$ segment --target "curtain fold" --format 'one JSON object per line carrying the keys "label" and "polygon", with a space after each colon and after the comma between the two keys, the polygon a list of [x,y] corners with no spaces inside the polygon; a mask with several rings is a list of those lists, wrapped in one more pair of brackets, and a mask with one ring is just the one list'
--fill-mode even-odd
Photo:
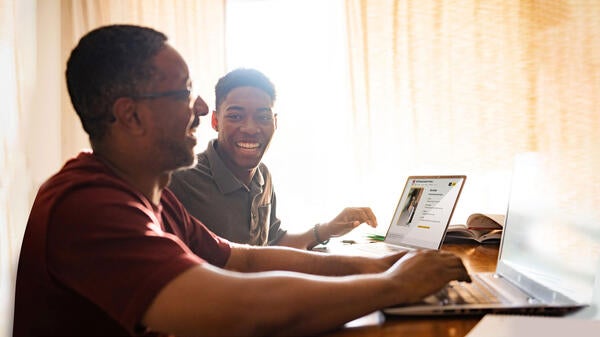
{"label": "curtain fold", "polygon": [[35,26],[35,20],[27,15],[28,11],[35,10],[35,0],[25,0],[18,2],[11,0],[0,0],[0,73],[2,77],[0,84],[0,157],[0,227],[0,335],[10,336],[12,332],[13,297],[17,262],[21,240],[30,205],[30,195],[33,183],[31,159],[26,153],[29,138],[27,133],[32,116],[24,112],[32,107],[32,92],[35,86],[35,33],[23,28]]}
{"label": "curtain fold", "polygon": [[[386,1],[348,0],[346,4],[352,93],[357,149],[368,154],[379,168],[364,167],[364,172],[378,172],[372,178],[423,172],[440,173],[467,173],[470,177],[460,204],[470,212],[494,210],[507,195],[506,187],[515,153],[527,151],[542,151],[554,158],[551,169],[557,176],[557,191],[589,209],[600,200],[598,172],[600,156],[600,87],[600,3],[592,0],[551,1],[527,0]],[[578,187],[573,189],[573,174],[577,174]]]}

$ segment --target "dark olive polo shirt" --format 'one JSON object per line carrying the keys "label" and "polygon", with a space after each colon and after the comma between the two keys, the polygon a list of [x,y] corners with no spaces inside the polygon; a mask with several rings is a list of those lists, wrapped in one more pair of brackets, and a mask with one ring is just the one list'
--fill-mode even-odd
{"label": "dark olive polo shirt", "polygon": [[286,232],[280,228],[281,221],[276,217],[276,199],[272,184],[271,176],[266,166],[261,162],[249,186],[244,186],[225,165],[215,150],[216,140],[212,140],[205,151],[198,155],[198,164],[192,168],[175,172],[172,177],[169,187],[192,215],[205,224],[211,231],[220,236],[234,242],[258,245],[276,244]]}

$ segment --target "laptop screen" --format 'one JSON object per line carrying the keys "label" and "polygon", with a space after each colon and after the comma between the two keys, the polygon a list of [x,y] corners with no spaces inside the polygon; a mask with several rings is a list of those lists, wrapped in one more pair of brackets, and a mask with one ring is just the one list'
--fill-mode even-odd
{"label": "laptop screen", "polygon": [[438,249],[442,243],[443,238],[466,178],[465,176],[411,176],[407,180],[403,193],[397,206],[387,233],[385,241],[390,243],[423,248]]}
{"label": "laptop screen", "polygon": [[[555,289],[576,300],[586,302],[590,300],[594,283],[594,274],[597,268],[600,251],[600,233],[595,222],[586,213],[584,207],[580,207],[580,212],[574,216],[566,211],[570,208],[568,204],[574,201],[570,198],[577,193],[582,194],[586,191],[567,190],[561,193],[558,192],[559,178],[552,172],[552,168],[538,153],[527,153],[516,156],[506,221],[497,271],[521,283],[521,278],[509,275],[523,275],[544,285],[549,288]],[[577,179],[575,172],[571,172],[569,179]]]}

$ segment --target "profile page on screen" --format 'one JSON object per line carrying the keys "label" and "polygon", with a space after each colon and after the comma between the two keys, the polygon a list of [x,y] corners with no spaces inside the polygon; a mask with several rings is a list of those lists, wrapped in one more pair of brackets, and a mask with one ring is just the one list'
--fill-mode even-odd
{"label": "profile page on screen", "polygon": [[409,178],[403,193],[397,206],[385,239],[387,243],[434,249],[438,249],[440,245],[464,183],[464,177],[457,176],[455,177]]}

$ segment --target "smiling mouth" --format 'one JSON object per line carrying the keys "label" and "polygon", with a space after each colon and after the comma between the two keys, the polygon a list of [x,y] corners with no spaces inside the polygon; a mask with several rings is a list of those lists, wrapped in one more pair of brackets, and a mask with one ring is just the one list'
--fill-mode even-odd
{"label": "smiling mouth", "polygon": [[248,150],[252,150],[260,148],[260,143],[252,142],[237,142],[236,145],[237,147]]}

